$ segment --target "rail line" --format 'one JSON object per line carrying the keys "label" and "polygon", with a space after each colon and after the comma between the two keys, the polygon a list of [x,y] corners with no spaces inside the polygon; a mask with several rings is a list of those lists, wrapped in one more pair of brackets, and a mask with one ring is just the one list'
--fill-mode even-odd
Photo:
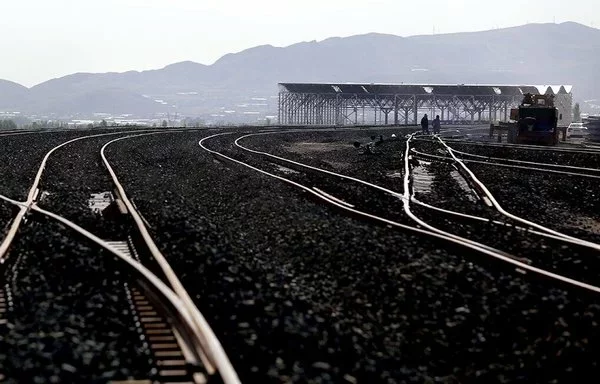
{"label": "rail line", "polygon": [[548,163],[527,161],[504,158],[501,158],[489,156],[484,156],[462,151],[457,150],[452,148],[454,152],[465,156],[478,158],[500,162],[505,162],[509,163],[522,164],[533,165],[537,167],[544,167],[555,168],[564,170],[600,173],[600,169],[594,168],[582,167]]}
{"label": "rail line", "polygon": [[[266,176],[276,179],[300,189],[349,214],[356,215],[363,218],[416,234],[423,235],[454,244],[486,255],[511,265],[519,270],[531,272],[535,274],[600,294],[600,287],[561,275],[518,261],[516,257],[490,247],[433,227],[429,225],[410,213],[410,209],[406,209],[408,215],[417,219],[417,223],[427,229],[406,225],[389,219],[356,209],[349,205],[342,203],[343,199],[328,194],[324,194],[310,187],[264,170],[209,148],[205,145],[206,141],[224,134],[215,134],[200,140],[199,146],[206,151],[228,161],[248,168]],[[323,172],[340,178],[351,179],[380,190],[387,190],[384,188],[364,181],[296,162],[263,152],[247,149],[248,152],[263,156],[271,156],[306,168]],[[410,208],[410,194],[407,190],[403,195],[390,190],[393,195],[400,196],[405,208]],[[235,139],[236,147],[245,148],[239,144],[239,140],[252,135],[246,135]],[[405,160],[405,169],[410,169],[407,156]],[[409,177],[408,173],[405,177],[405,185]],[[407,155],[409,149],[407,144]]]}
{"label": "rail line", "polygon": [[169,132],[147,133],[127,136],[115,139],[105,144],[101,150],[101,157],[116,187],[120,199],[122,200],[133,219],[153,258],[159,265],[177,296],[182,300],[185,309],[189,314],[192,320],[201,344],[201,348],[200,352],[205,355],[204,361],[210,374],[214,374],[218,370],[225,383],[238,383],[239,379],[220,343],[204,318],[181,283],[173,270],[154,242],[145,225],[143,219],[127,196],[125,191],[116,174],[107,159],[105,153],[106,148],[110,145],[118,141],[144,136],[169,133],[177,133],[173,131]]}
{"label": "rail line", "polygon": [[437,137],[437,140],[444,146],[455,162],[457,164],[467,173],[470,179],[476,186],[487,198],[498,212],[508,218],[544,232],[570,240],[580,245],[588,247],[598,251],[600,251],[600,245],[573,237],[551,229],[506,211],[495,198],[488,189],[475,175],[466,165],[463,161],[456,156],[453,151],[441,138]]}
{"label": "rail line", "polygon": [[[125,133],[121,131],[119,132],[114,132],[91,135],[84,136],[72,139],[58,145],[49,150],[44,157],[34,179],[33,185],[31,187],[26,201],[15,205],[19,206],[20,210],[17,214],[3,240],[0,244],[0,264],[6,262],[6,255],[8,250],[14,239],[25,216],[37,198],[39,192],[38,187],[49,157],[57,150],[71,143],[86,139],[121,134]],[[8,197],[2,196],[1,199],[5,201],[10,202]]]}
{"label": "rail line", "polygon": [[[600,155],[600,148],[586,147],[574,147],[570,148],[560,147],[554,147],[531,145],[500,143],[485,143],[470,141],[451,139],[446,139],[447,142],[474,146],[493,147],[511,149],[523,149],[533,151],[559,152]],[[423,140],[430,141],[427,139],[421,139]]]}
{"label": "rail line", "polygon": [[[130,298],[139,316],[147,315],[139,320],[143,326],[149,326],[146,321],[152,322],[152,334],[147,336],[150,341],[157,340],[148,347],[158,349],[154,356],[168,356],[157,360],[159,382],[169,382],[186,378],[196,383],[205,383],[208,379],[205,374],[212,377],[218,374],[224,384],[239,384],[239,379],[223,349],[210,327],[193,302],[151,237],[141,217],[129,199],[104,153],[107,146],[117,141],[147,135],[186,132],[191,130],[158,131],[154,130],[138,131],[136,135],[130,135],[113,140],[105,144],[99,153],[107,170],[110,174],[120,200],[125,206],[150,254],[159,266],[167,281],[166,284],[127,251],[127,245],[116,244],[100,238],[60,215],[40,208],[37,204],[38,186],[49,158],[56,150],[76,141],[97,137],[124,134],[129,132],[113,132],[84,136],[67,141],[51,149],[43,159],[28,195],[27,201],[21,202],[0,195],[1,200],[19,207],[19,211],[8,233],[0,247],[2,262],[6,262],[8,250],[14,239],[25,216],[30,212],[43,215],[62,224],[102,248],[106,249],[120,261],[122,266],[135,277],[140,289],[132,288]],[[181,364],[167,358],[173,355],[181,355],[184,359]],[[162,318],[157,316],[155,309],[162,314]],[[179,347],[181,352],[173,353]],[[161,341],[170,340],[166,343]]]}
{"label": "rail line", "polygon": [[[462,155],[461,160],[466,163],[479,164],[512,169],[516,169],[539,172],[567,176],[572,176],[593,179],[600,179],[600,169],[577,167],[535,162],[523,161],[482,156],[459,151],[453,149],[454,152]],[[421,152],[413,148],[412,153],[425,158],[445,161],[454,162],[454,158],[450,156],[444,156]],[[495,161],[476,160],[465,158],[463,156],[469,156],[484,159],[494,160]],[[508,164],[506,163],[527,164],[529,165],[522,165]],[[501,160],[507,162],[502,164]]]}
{"label": "rail line", "polygon": [[[453,216],[483,222],[491,222],[494,224],[501,226],[513,226],[510,224],[496,220],[491,221],[487,218],[476,216],[454,211],[444,209],[424,203],[413,197],[411,201],[417,204],[433,210]],[[455,162],[452,158],[448,156],[435,155],[418,151],[413,148],[412,147],[410,152],[420,158],[436,161],[442,161],[450,163]],[[550,233],[534,230],[524,227],[515,226],[515,229],[551,239],[565,241],[565,237],[554,235]],[[491,165],[497,165],[492,163],[473,161],[463,159],[464,162],[469,163],[479,163]],[[582,245],[575,242],[570,241],[570,239],[566,239],[568,243],[575,245]],[[492,201],[487,200],[487,196],[484,196],[489,203],[489,205],[493,207]],[[582,174],[572,174],[566,173],[568,175],[579,176]],[[537,170],[532,168],[524,168],[530,170]],[[546,171],[548,170],[539,169],[539,171]],[[562,172],[557,172],[555,173],[566,174]],[[499,166],[503,166],[502,164],[498,164]]]}
{"label": "rail line", "polygon": [[[252,136],[267,135],[273,133],[256,133],[242,136],[236,139],[234,143],[238,148],[251,153],[285,162],[297,166],[326,174],[359,183],[386,193],[399,198],[405,201],[410,199],[405,194],[401,194],[397,192],[381,186],[367,182],[363,180],[323,169],[298,162],[264,152],[251,149],[241,145],[239,141]],[[518,216],[508,213],[502,209],[499,212],[505,216],[516,221],[520,222],[528,227],[532,227],[552,238],[566,239],[567,242],[573,244],[591,248],[600,252],[600,245],[588,241],[575,238],[543,226],[521,218],[516,219]],[[492,204],[496,203],[495,208],[500,206],[488,190],[486,196]],[[410,136],[407,140],[407,153],[405,153],[405,159],[407,162],[410,151],[408,148],[413,136]],[[477,180],[479,187],[484,184]],[[430,156],[435,157],[435,155]]]}

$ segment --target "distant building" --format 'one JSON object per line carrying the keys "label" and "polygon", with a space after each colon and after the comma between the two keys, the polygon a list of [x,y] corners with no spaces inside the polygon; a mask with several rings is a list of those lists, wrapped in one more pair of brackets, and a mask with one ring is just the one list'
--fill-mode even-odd
{"label": "distant building", "polygon": [[279,83],[278,122],[283,125],[385,125],[416,124],[424,113],[434,116],[438,114],[445,123],[475,123],[509,119],[510,109],[518,106],[526,93],[555,95],[555,104],[559,111],[559,126],[569,125],[572,120],[572,86],[478,85],[408,84],[324,83]]}

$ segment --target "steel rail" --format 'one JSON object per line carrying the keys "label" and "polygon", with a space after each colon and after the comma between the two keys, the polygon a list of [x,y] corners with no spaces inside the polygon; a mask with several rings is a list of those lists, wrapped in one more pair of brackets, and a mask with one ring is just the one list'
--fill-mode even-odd
{"label": "steel rail", "polygon": [[484,159],[499,161],[503,161],[513,163],[522,164],[526,164],[545,167],[560,168],[560,169],[577,170],[585,171],[596,172],[600,173],[600,169],[594,168],[581,167],[564,165],[539,162],[526,161],[513,159],[492,157],[493,156],[487,156],[479,155],[457,150],[452,148],[454,152],[467,156]]}
{"label": "steel rail", "polygon": [[17,233],[20,225],[25,215],[28,210],[28,206],[21,206],[21,207],[15,218],[12,223],[8,231],[5,235],[3,240],[0,244],[0,264],[5,264],[6,260],[5,254],[6,255]]}
{"label": "steel rail", "polygon": [[[571,244],[581,246],[580,241],[586,241],[578,239],[575,241],[571,239],[524,227],[515,226],[511,224],[500,221],[494,220],[493,223],[498,225],[505,226],[514,227],[515,229],[551,239],[558,240]],[[462,213],[433,206],[418,200],[412,196],[411,201],[421,206],[447,214],[480,221],[490,222],[490,220],[486,218]],[[418,156],[431,160],[451,161],[453,162],[452,158],[443,156],[434,155],[423,153],[411,148],[411,152]]]}
{"label": "steel rail", "polygon": [[409,217],[420,225],[429,229],[429,230],[437,232],[453,238],[456,240],[466,242],[478,247],[486,248],[494,252],[501,253],[510,258],[510,256],[499,250],[477,242],[457,236],[448,232],[440,231],[436,228],[432,227],[411,213],[410,209],[406,210],[406,199],[410,199],[404,194],[402,194],[369,182],[356,178],[304,164],[291,160],[264,152],[254,150],[243,146],[238,142],[241,140],[248,137],[263,134],[249,134],[238,138],[233,142],[236,146],[243,150],[256,154],[269,157],[305,168],[355,182],[381,191],[387,194],[389,194],[402,200],[405,204],[404,209]]}
{"label": "steel rail", "polygon": [[[142,288],[149,291],[149,298],[158,293],[160,304],[167,313],[178,315],[179,319],[174,319],[176,324],[184,327],[185,333],[185,337],[179,338],[187,344],[188,349],[195,351],[195,347],[192,340],[196,338],[194,322],[182,299],[160,279],[143,265],[105,241],[74,223],[61,216],[38,207],[37,204],[33,204],[30,209],[57,221],[70,228],[101,247],[107,250],[128,266],[131,271],[138,275],[138,279],[142,280]],[[199,363],[202,357],[195,353],[196,362],[189,363]],[[164,308],[164,300],[170,305],[170,308]]]}
{"label": "steel rail", "polygon": [[[7,131],[4,132],[0,131],[0,137],[18,136],[23,135],[28,135],[32,134],[33,135],[41,134],[64,133],[69,132],[73,133],[82,132],[84,133],[90,130],[85,130],[79,131],[72,129],[39,129],[37,130],[29,130]],[[119,127],[122,129],[125,127]]]}
{"label": "steel rail", "polygon": [[414,148],[411,148],[411,152],[420,157],[431,159],[433,159],[447,162],[452,163],[454,162],[452,158],[448,156],[435,155],[422,152],[419,151]]}
{"label": "steel rail", "polygon": [[0,194],[0,200],[19,207],[19,214],[17,215],[17,219],[14,219],[4,239],[6,239],[6,237],[10,237],[11,241],[3,241],[0,243],[0,264],[4,264],[6,260],[1,256],[5,254],[10,246],[12,240],[15,236],[19,226],[19,223],[16,222],[19,216],[22,214],[24,215],[27,210],[27,206],[25,203],[14,200]]}
{"label": "steel rail", "polygon": [[50,130],[22,130],[18,131],[0,131],[0,137],[18,136],[22,135],[35,134],[53,133],[68,132],[75,132],[77,131],[69,130],[56,130],[54,131]]}
{"label": "steel rail", "polygon": [[22,208],[26,208],[27,207],[26,203],[18,201],[15,200],[3,195],[0,195],[0,200],[4,201],[5,202]]}
{"label": "steel rail", "polygon": [[410,203],[412,195],[410,184],[411,177],[410,162],[410,142],[412,139],[413,135],[409,135],[407,139],[404,157],[403,200],[403,207],[406,214],[415,222],[433,232],[447,236],[461,243],[467,244],[490,251],[499,255],[513,259],[516,257],[505,252],[478,242],[465,238],[437,228],[429,224],[415,215],[410,208]]}
{"label": "steel rail", "polygon": [[[594,179],[600,179],[600,175],[595,175],[582,173],[563,171],[524,166],[492,162],[467,159],[462,158],[461,161],[468,163],[479,164],[498,167],[513,169],[529,170],[531,171],[548,173],[560,175],[579,177]],[[454,159],[450,156],[444,156],[431,154],[418,151],[412,147],[411,151],[421,157],[430,158],[454,162]],[[589,168],[584,169],[588,169],[600,172],[600,170],[596,170]],[[460,151],[456,151],[456,153],[460,153]]]}
{"label": "steel rail", "polygon": [[[240,144],[239,141],[249,137],[270,134],[268,133],[256,133],[241,136],[234,141],[234,144],[241,149],[248,152],[268,157],[301,167],[344,179],[353,181],[367,186],[384,192],[400,199],[406,203],[407,196],[405,195],[381,186],[367,182],[363,180],[323,169],[305,164],[261,151],[254,150],[246,147]],[[584,240],[561,234],[549,232],[551,229],[546,228],[546,230],[540,229],[544,226],[537,224],[536,230],[537,229],[548,234],[550,238],[557,237],[568,243],[594,249],[595,250],[600,250],[600,245]],[[453,161],[453,159],[434,155],[426,155],[428,156],[442,158],[449,161]],[[406,150],[409,151],[408,141]],[[405,160],[408,155],[408,151],[405,155]]]}
{"label": "steel rail", "polygon": [[28,129],[6,130],[4,131],[0,130],[0,137],[8,136],[32,134],[41,134],[64,133],[70,132],[73,133],[88,133],[96,131],[120,130],[125,133],[142,132],[152,130],[162,130],[160,131],[168,130],[183,129],[181,128],[174,128],[172,127],[166,128],[138,127],[132,126],[107,126],[109,127],[79,128],[74,129],[72,128],[48,128]]}
{"label": "steel rail", "polygon": [[207,322],[194,303],[170,265],[155,243],[145,225],[143,219],[127,196],[127,195],[115,172],[109,162],[106,156],[105,151],[108,146],[118,141],[149,135],[184,132],[186,131],[169,131],[167,132],[156,132],[132,135],[115,139],[105,144],[100,151],[101,157],[113,181],[118,192],[119,196],[127,208],[151,254],[158,264],[175,293],[180,297],[193,321],[203,349],[210,361],[207,367],[210,374],[218,371],[225,384],[234,384],[241,383],[223,348],[219,341]]}
{"label": "steel rail", "polygon": [[[92,138],[113,135],[124,134],[128,132],[119,131],[121,132],[113,132],[84,136],[69,140],[56,146],[46,153],[42,161],[35,178],[32,186],[29,191],[27,199],[24,203],[26,207],[21,207],[20,211],[17,214],[9,230],[0,244],[0,265],[6,261],[6,255],[10,246],[12,243],[25,216],[31,207],[36,197],[37,190],[44,170],[49,157],[57,150],[71,143],[81,140]],[[145,130],[149,132],[153,130]]]}
{"label": "steel rail", "polygon": [[298,162],[278,156],[270,154],[266,152],[255,150],[241,145],[239,141],[249,137],[269,134],[271,133],[257,133],[253,134],[249,134],[239,137],[234,141],[234,145],[245,151],[260,155],[269,157],[312,170],[323,173],[360,183],[387,193],[398,198],[402,199],[404,198],[402,194],[377,185],[368,183],[360,179],[345,175],[340,174],[309,165]]}
{"label": "steel rail", "polygon": [[490,166],[506,168],[515,169],[528,170],[537,172],[541,172],[560,175],[579,177],[587,178],[592,179],[600,179],[600,175],[595,175],[583,173],[563,171],[533,167],[515,165],[509,164],[505,164],[493,162],[482,161],[467,159],[461,159],[465,162],[469,163],[486,165]]}
{"label": "steel rail", "polygon": [[487,218],[455,211],[449,210],[431,205],[416,199],[413,194],[411,197],[411,202],[429,209],[450,215],[481,222],[490,223],[500,226],[505,227],[513,228],[518,231],[534,234],[538,236],[564,242],[575,245],[580,245],[570,240],[561,237],[538,231],[524,227],[516,226],[515,225],[497,220],[492,220]]}
{"label": "steel rail", "polygon": [[[183,298],[181,292],[176,293],[169,288],[159,279],[140,264],[116,249],[106,242],[64,218],[51,212],[46,211],[38,207],[35,202],[38,186],[47,161],[52,153],[63,146],[79,140],[90,138],[127,133],[128,132],[113,132],[81,137],[65,142],[55,147],[46,154],[39,169],[26,202],[22,203],[0,196],[2,200],[21,206],[20,214],[25,214],[31,209],[54,219],[75,230],[94,242],[108,250],[127,263],[154,287],[158,289],[160,294],[170,302],[173,307],[170,313],[179,313],[188,329],[186,335],[192,334],[194,339],[203,346],[199,350],[196,345],[188,345],[203,364],[209,374],[214,374],[215,368],[212,364],[217,366],[223,382],[235,384],[240,383],[237,374],[233,370],[227,358],[224,365],[218,349],[222,348],[218,342],[216,347],[214,341],[215,337],[204,318],[198,319],[198,313],[194,313],[186,299],[191,300],[186,291]],[[185,132],[183,131],[166,131],[156,132],[150,129],[150,134]],[[18,228],[19,221],[23,219],[18,214],[14,228],[14,233]],[[209,348],[208,352],[213,361],[208,361],[205,354],[207,344]],[[129,211],[133,217],[137,214],[132,207],[128,206]],[[5,240],[2,245],[8,247],[13,239]],[[121,196],[127,205],[128,201],[123,192]],[[143,134],[138,134],[130,137],[143,136]],[[104,161],[107,161],[102,152]],[[138,132],[149,132],[147,130]],[[143,288],[147,289],[144,283]],[[110,169],[110,164],[106,164]],[[101,150],[104,151],[105,145]],[[152,294],[156,292],[148,292]]]}
{"label": "steel rail", "polygon": [[[448,142],[465,145],[479,146],[512,149],[523,149],[535,151],[558,152],[588,154],[600,155],[600,149],[582,147],[580,148],[574,147],[576,148],[551,147],[534,145],[512,144],[489,143],[473,142],[463,140],[459,140],[447,139]],[[419,139],[422,140],[431,141],[424,139]]]}
{"label": "steel rail", "polygon": [[572,240],[578,244],[584,246],[600,251],[600,245],[595,243],[573,237],[551,229],[531,221],[525,219],[506,211],[502,207],[487,188],[464,163],[464,162],[457,158],[453,151],[441,138],[437,137],[437,139],[446,149],[450,154],[456,163],[458,163],[464,171],[468,174],[471,179],[486,196],[490,201],[496,210],[505,216],[511,219],[522,223],[526,225],[547,233]]}
{"label": "steel rail", "polygon": [[[79,132],[86,133],[93,130],[87,129],[74,130],[76,129],[67,129],[63,128],[61,129],[48,129],[26,130],[2,131],[0,131],[0,137],[15,136],[33,134],[45,134],[60,133],[64,133],[68,132],[75,133]],[[126,127],[116,127],[113,129],[126,129]],[[102,129],[106,131],[106,128]]]}
{"label": "steel rail", "polygon": [[329,198],[319,193],[308,187],[293,181],[258,168],[208,148],[204,144],[205,141],[225,134],[217,134],[206,137],[199,142],[199,146],[206,151],[229,161],[253,170],[264,175],[284,182],[300,189],[344,211],[397,228],[400,228],[416,234],[428,236],[464,247],[489,256],[512,265],[519,269],[531,272],[547,278],[557,280],[570,285],[585,289],[596,293],[600,293],[600,287],[595,286],[544,270],[521,262],[511,257],[505,256],[502,253],[491,251],[488,246],[480,247],[468,242],[457,241],[452,234],[440,233],[429,231],[419,228],[406,225],[381,217],[370,214],[347,206]]}

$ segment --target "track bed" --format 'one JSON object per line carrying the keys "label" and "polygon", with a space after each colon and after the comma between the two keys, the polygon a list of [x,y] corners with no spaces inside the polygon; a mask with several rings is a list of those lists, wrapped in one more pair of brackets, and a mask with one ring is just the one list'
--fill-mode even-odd
{"label": "track bed", "polygon": [[[350,219],[305,198],[303,193],[239,166],[217,160],[199,148],[200,134],[175,134],[170,137],[148,137],[116,143],[107,152],[163,249],[168,251],[169,259],[221,340],[244,382],[316,381],[347,382],[404,381],[475,382],[530,382],[533,376],[542,381],[571,381],[582,375],[599,373],[596,361],[600,336],[595,328],[600,303],[594,296],[578,291],[565,291],[514,273],[505,273],[487,260],[424,238]],[[236,151],[231,139],[215,140],[210,148],[231,152]]]}

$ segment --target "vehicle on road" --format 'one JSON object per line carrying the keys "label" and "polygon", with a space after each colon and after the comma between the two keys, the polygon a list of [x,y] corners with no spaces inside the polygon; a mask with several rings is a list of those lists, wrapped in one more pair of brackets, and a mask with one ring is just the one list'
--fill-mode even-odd
{"label": "vehicle on road", "polygon": [[567,138],[584,137],[588,134],[588,130],[586,126],[582,123],[572,123],[568,126],[567,131]]}

